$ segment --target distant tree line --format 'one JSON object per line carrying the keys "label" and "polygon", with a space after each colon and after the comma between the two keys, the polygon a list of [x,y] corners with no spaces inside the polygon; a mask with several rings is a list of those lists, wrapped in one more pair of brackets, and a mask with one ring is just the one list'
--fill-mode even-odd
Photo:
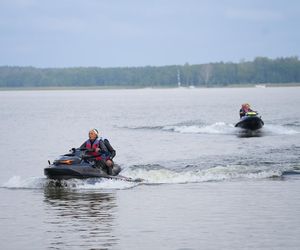
{"label": "distant tree line", "polygon": [[168,87],[175,86],[180,82],[181,86],[190,86],[190,85],[202,87],[225,86],[235,84],[262,84],[271,83],[276,84],[283,83],[300,83],[300,62],[298,57],[292,57],[272,59],[258,56],[255,60],[250,62],[242,61],[238,63],[224,62],[193,65],[188,64],[156,67],[152,66],[138,67],[121,67],[111,68],[89,67],[61,68],[45,68],[2,66],[0,68],[0,87],[43,87],[102,86],[147,87],[164,86]]}

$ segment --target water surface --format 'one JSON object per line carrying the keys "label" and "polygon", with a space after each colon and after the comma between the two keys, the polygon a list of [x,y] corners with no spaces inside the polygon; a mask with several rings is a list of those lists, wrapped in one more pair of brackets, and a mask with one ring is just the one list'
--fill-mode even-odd
{"label": "water surface", "polygon": [[[1,159],[0,194],[0,249],[298,249],[300,228],[299,166],[300,112],[297,108],[300,104],[300,92],[298,87],[287,88],[187,89],[92,90],[48,91],[0,91],[0,155]],[[43,168],[47,166],[47,160],[53,161],[56,157],[81,144],[87,137],[88,129],[98,127],[103,137],[108,138],[117,151],[116,161],[123,167],[122,174],[134,178],[142,178],[147,180],[141,184],[110,180],[67,181],[64,188],[54,187],[43,175]],[[262,115],[265,125],[259,133],[248,134],[234,127],[238,119],[239,105],[247,101]]]}

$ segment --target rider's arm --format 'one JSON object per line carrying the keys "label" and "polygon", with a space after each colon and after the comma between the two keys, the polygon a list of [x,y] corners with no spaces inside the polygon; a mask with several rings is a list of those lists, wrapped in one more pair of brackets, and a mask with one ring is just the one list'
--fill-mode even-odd
{"label": "rider's arm", "polygon": [[105,138],[104,143],[106,147],[110,153],[111,154],[110,158],[111,156],[111,159],[115,157],[116,153],[115,149],[111,146],[110,142],[106,139]]}
{"label": "rider's arm", "polygon": [[245,117],[245,112],[241,109],[240,110],[240,117],[241,119],[244,115]]}

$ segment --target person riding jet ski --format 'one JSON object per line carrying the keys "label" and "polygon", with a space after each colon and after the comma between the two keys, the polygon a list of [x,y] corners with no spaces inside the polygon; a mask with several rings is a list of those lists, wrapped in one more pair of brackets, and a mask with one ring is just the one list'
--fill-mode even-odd
{"label": "person riding jet ski", "polygon": [[111,175],[112,173],[112,169],[114,165],[113,158],[115,157],[116,153],[116,152],[107,139],[98,138],[99,134],[98,130],[94,128],[89,131],[89,139],[83,143],[80,147],[80,149],[87,149],[87,154],[96,157],[94,158],[95,164],[95,166],[100,168],[104,168],[106,169],[108,174]]}
{"label": "person riding jet ski", "polygon": [[244,105],[243,103],[239,112],[240,118],[244,117],[249,112],[255,112],[250,108],[250,104],[246,103]]}
{"label": "person riding jet ski", "polygon": [[248,130],[253,130],[251,131],[257,130],[263,127],[264,123],[261,118],[261,116],[258,116],[258,112],[251,109],[249,104],[247,103],[244,104],[243,103],[239,113],[240,117],[240,119],[236,125],[234,126],[237,127],[242,128]]}

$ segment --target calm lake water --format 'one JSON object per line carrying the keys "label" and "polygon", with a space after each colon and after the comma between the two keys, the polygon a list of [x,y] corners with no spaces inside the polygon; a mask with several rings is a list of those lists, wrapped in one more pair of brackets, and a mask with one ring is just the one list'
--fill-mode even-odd
{"label": "calm lake water", "polygon": [[[0,91],[0,156],[1,160],[0,191],[0,249],[179,249],[300,249],[300,87],[285,88],[161,89],[115,90],[7,91]],[[88,129],[96,127],[104,138],[108,138],[118,153],[114,160],[122,166],[122,175],[146,180],[142,184],[111,180],[71,180],[66,182],[66,187],[55,187],[42,175],[48,160],[52,161],[60,155],[68,152],[70,148],[79,146],[87,139]],[[239,118],[238,114],[240,103],[249,102],[261,115],[266,125],[259,132],[250,134],[234,127]]]}

